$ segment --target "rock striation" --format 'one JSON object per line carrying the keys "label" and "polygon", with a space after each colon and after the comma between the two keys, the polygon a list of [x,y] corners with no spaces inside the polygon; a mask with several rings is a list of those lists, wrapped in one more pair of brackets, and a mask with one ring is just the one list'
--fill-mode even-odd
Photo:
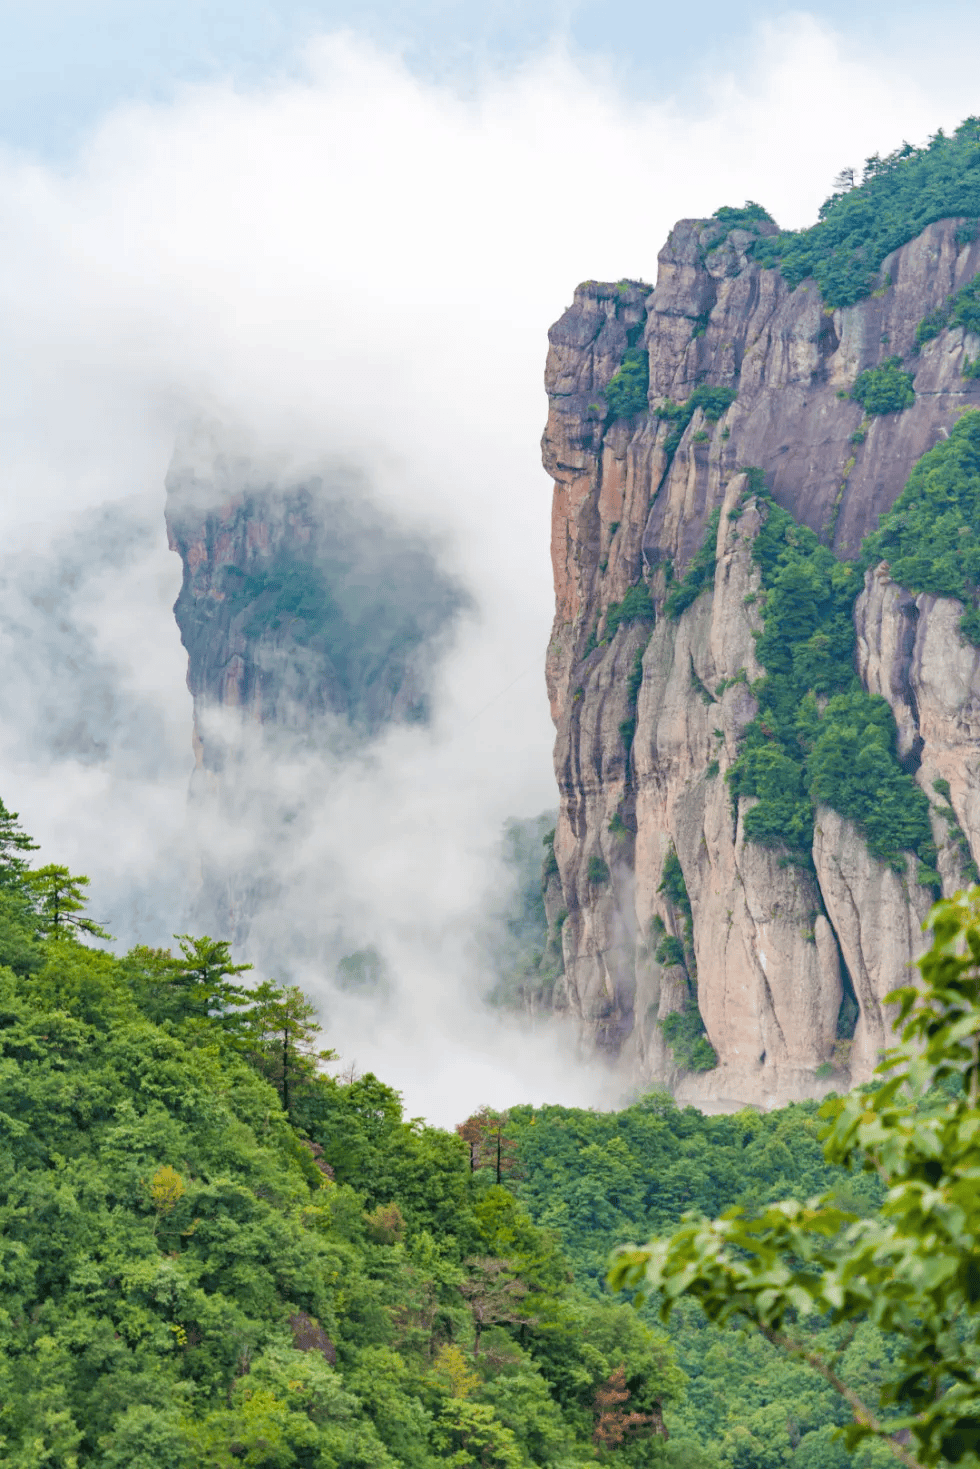
{"label": "rock striation", "polygon": [[[956,219],[936,222],[884,261],[880,289],[850,308],[827,309],[812,279],[791,291],[777,269],[762,269],[751,257],[752,232],[711,221],[681,220],[660,253],[657,284],[585,282],[549,335],[544,463],[554,482],[552,553],[557,610],[546,662],[560,800],[548,916],[559,918],[563,971],[555,979],[550,1003],[577,1018],[585,1038],[641,1081],[666,1080],[680,1098],[713,1108],[779,1104],[867,1078],[889,1036],[885,995],[901,981],[922,947],[921,923],[933,900],[910,857],[901,873],[871,854],[855,825],[828,808],[818,809],[811,866],[787,864],[784,854],[745,839],[744,821],[754,797],[732,802],[725,779],[756,706],[760,573],[752,552],[763,514],[744,466],[760,469],[772,498],[843,558],[852,557],[899,495],[914,463],[945,436],[963,408],[980,406],[980,381],[961,375],[980,342],[951,327],[916,349],[916,325],[980,270],[980,247]],[[855,607],[857,670],[867,691],[886,697],[896,715],[899,755],[929,797],[943,891],[956,891],[980,853],[980,653],[959,635],[960,603],[899,588],[883,564],[869,572]],[[914,373],[915,401],[906,410],[869,418],[849,393],[859,373],[898,355]],[[661,1023],[683,1010],[692,990],[718,1065],[702,1071],[678,1065]],[[628,351],[638,345],[649,363],[649,412],[614,419],[604,394]],[[713,576],[678,618],[663,615],[669,587],[690,568],[718,514]],[[656,618],[623,619],[605,636],[608,613],[639,587],[649,593]],[[657,415],[708,385],[730,393],[684,420]],[[679,903],[664,868],[676,860],[687,896]]]}

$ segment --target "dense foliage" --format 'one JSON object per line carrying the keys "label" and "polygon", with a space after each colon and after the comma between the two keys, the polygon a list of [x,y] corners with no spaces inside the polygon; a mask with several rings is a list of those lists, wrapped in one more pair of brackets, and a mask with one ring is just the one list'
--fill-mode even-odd
{"label": "dense foliage", "polygon": [[879,415],[900,412],[912,405],[915,399],[913,384],[914,373],[902,371],[902,357],[893,356],[884,360],[880,366],[866,369],[859,374],[851,390],[851,398],[861,404],[868,415]]}
{"label": "dense foliage", "polygon": [[[234,1469],[423,1469],[449,1463],[460,1469],[569,1469],[592,1461],[683,1469],[878,1469],[870,1449],[846,1460],[832,1434],[842,1417],[830,1392],[768,1345],[708,1326],[694,1307],[677,1312],[666,1337],[650,1313],[612,1302],[602,1285],[608,1243],[675,1228],[686,1209],[762,1208],[787,1193],[835,1188],[838,1201],[869,1215],[881,1197],[875,1176],[846,1177],[822,1160],[814,1105],[709,1119],[656,1093],[622,1112],[604,1114],[557,1107],[479,1113],[453,1135],[403,1119],[397,1095],[371,1075],[341,1083],[316,1067],[316,1025],[300,992],[269,984],[247,989],[223,942],[182,937],[176,955],[140,948],[121,958],[85,946],[77,926],[46,935],[15,816],[0,811],[0,1195],[0,1436],[3,1460],[18,1469]],[[871,1400],[891,1361],[873,1330],[862,1328],[842,1354]],[[663,897],[684,916],[686,891],[677,859],[663,870]]]}
{"label": "dense foliage", "polygon": [[649,380],[649,354],[644,346],[632,346],[627,348],[620,367],[605,388],[605,398],[610,415],[614,419],[631,417],[636,414],[647,411]]}
{"label": "dense foliage", "polygon": [[893,579],[915,593],[926,592],[960,599],[969,605],[961,621],[961,631],[980,646],[980,613],[973,604],[980,591],[980,409],[963,413],[946,438],[941,440],[917,462],[900,497],[880,521],[878,530],[867,538],[861,552],[865,566],[886,559]]}
{"label": "dense foliage", "polygon": [[821,206],[819,222],[808,229],[762,238],[754,245],[754,258],[766,267],[779,267],[792,290],[808,277],[815,277],[826,305],[845,307],[867,295],[876,287],[881,264],[889,253],[916,237],[929,224],[942,218],[962,216],[975,221],[980,214],[980,119],[970,117],[948,138],[941,130],[922,149],[905,144],[884,159],[876,155],[867,160],[859,187],[842,187]]}
{"label": "dense foliage", "polygon": [[[510,1109],[507,1131],[516,1143],[522,1177],[514,1186],[537,1224],[556,1231],[577,1275],[602,1299],[609,1245],[675,1230],[689,1209],[712,1215],[734,1205],[756,1211],[791,1193],[806,1197],[832,1188],[840,1205],[871,1215],[883,1193],[872,1175],[851,1176],[823,1159],[816,1103],[805,1103],[762,1115],[751,1109],[729,1116],[706,1117],[692,1108],[679,1109],[666,1093],[652,1093],[621,1112],[605,1113],[556,1106]],[[666,1410],[668,1463],[710,1469],[877,1469],[888,1457],[873,1446],[851,1457],[833,1433],[848,1417],[829,1385],[816,1380],[806,1366],[785,1360],[773,1345],[736,1329],[711,1327],[696,1304],[683,1302],[668,1324],[677,1359],[689,1378],[685,1397]],[[849,1343],[840,1331],[834,1340],[853,1379],[874,1399],[889,1357],[878,1332],[862,1326]],[[655,1305],[639,1312],[642,1320],[653,1320]]]}
{"label": "dense foliage", "polygon": [[0,1212],[0,1458],[13,1469],[235,1469],[425,1469],[429,1466],[571,1469],[600,1455],[625,1466],[659,1462],[662,1414],[684,1389],[670,1343],[625,1307],[577,1290],[553,1235],[538,1228],[489,1167],[475,1169],[463,1139],[403,1118],[398,1096],[371,1075],[341,1083],[317,1071],[311,1009],[299,992],[268,984],[246,990],[223,942],[183,938],[176,955],[140,948],[121,958],[81,943],[78,926],[45,931],[12,812],[0,819]]}
{"label": "dense foliage", "polygon": [[764,626],[756,650],[767,674],[753,686],[760,710],[746,729],[738,757],[728,775],[733,795],[759,798],[744,818],[747,838],[784,849],[804,865],[810,861],[815,805],[823,802],[858,823],[873,854],[903,870],[906,850],[919,854],[922,881],[935,882],[934,853],[926,796],[896,760],[894,719],[885,699],[865,694],[854,671],[853,603],[862,583],[857,567],[839,562],[814,533],[772,502],[763,498],[764,522],[752,549],[762,574]]}
{"label": "dense foliage", "polygon": [[[827,1102],[824,1113],[833,1121],[823,1149],[828,1162],[881,1181],[887,1191],[878,1212],[864,1217],[832,1191],[800,1203],[812,1190],[796,1190],[796,1197],[748,1214],[733,1207],[712,1223],[691,1213],[674,1236],[622,1252],[613,1270],[614,1281],[657,1292],[664,1320],[682,1295],[695,1297],[713,1321],[743,1319],[786,1355],[809,1366],[838,1394],[852,1420],[846,1436],[850,1448],[873,1442],[911,1469],[947,1463],[971,1467],[980,1463],[980,1071],[980,894],[975,890],[937,906],[931,917],[935,943],[921,961],[922,983],[905,985],[892,996],[900,1005],[901,1043],[885,1056],[876,1086]],[[833,1333],[845,1339],[869,1324],[882,1334],[884,1370],[879,1390],[871,1397],[834,1350]]]}

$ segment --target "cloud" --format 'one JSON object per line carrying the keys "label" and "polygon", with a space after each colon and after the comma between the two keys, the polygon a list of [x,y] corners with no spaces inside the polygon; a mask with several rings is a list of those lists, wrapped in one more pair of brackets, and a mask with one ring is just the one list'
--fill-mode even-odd
{"label": "cloud", "polygon": [[[317,913],[317,884],[333,893],[290,961],[335,1010],[344,1048],[404,1086],[411,1108],[448,1120],[491,1095],[494,1074],[508,1095],[588,1095],[588,1079],[569,1080],[567,1058],[545,1070],[542,1049],[522,1050],[471,1007],[471,930],[501,877],[494,850],[503,819],[555,804],[542,664],[550,626],[549,489],[538,463],[545,333],[582,277],[655,279],[657,251],[674,219],[756,197],[788,226],[810,221],[840,165],[955,123],[971,107],[955,73],[934,84],[897,60],[856,57],[827,29],[803,14],[751,31],[729,72],[715,64],[669,98],[629,99],[558,52],[460,91],[418,80],[400,60],[340,34],[310,47],[306,78],[250,88],[191,88],[172,105],[114,111],[71,166],[55,171],[12,156],[0,161],[0,313],[7,349],[0,370],[0,523],[6,547],[3,642],[9,675],[0,731],[12,803],[52,858],[91,872],[94,910],[126,937],[165,938],[192,892],[199,836],[184,820],[191,715],[172,604],[180,572],[163,539],[163,482],[179,425],[205,415],[245,426],[253,443],[299,467],[328,459],[352,466],[391,522],[438,543],[445,567],[465,584],[478,607],[441,666],[432,729],[394,731],[342,770],[326,758],[275,764],[259,749],[248,766],[258,784],[316,795],[316,816],[288,864],[299,909]],[[401,978],[391,1014],[335,1008],[326,974],[339,934],[383,946]],[[267,951],[286,926],[269,912]],[[262,841],[262,830],[240,830],[241,843]]]}

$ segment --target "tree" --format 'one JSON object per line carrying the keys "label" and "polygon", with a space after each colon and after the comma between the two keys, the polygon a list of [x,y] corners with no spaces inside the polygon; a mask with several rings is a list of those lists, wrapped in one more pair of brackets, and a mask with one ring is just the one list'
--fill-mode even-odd
{"label": "tree", "polygon": [[248,1045],[253,1063],[278,1090],[287,1114],[291,1117],[297,1091],[316,1076],[318,1062],[334,1059],[336,1054],[333,1050],[317,1049],[317,1039],[322,1029],[315,1019],[316,1008],[297,986],[282,987],[266,980],[251,992],[252,1006],[243,1019],[248,1032]]}
{"label": "tree", "polygon": [[484,1106],[464,1122],[456,1126],[456,1132],[469,1145],[471,1171],[490,1166],[495,1170],[495,1182],[500,1185],[504,1174],[515,1174],[519,1168],[517,1143],[504,1132],[510,1116],[507,1112],[498,1113]]}
{"label": "tree", "polygon": [[481,1379],[470,1367],[468,1361],[461,1348],[456,1343],[447,1343],[442,1346],[436,1354],[430,1374],[433,1380],[448,1388],[450,1396],[454,1398],[468,1398],[481,1385]]}
{"label": "tree", "polygon": [[212,939],[208,936],[197,938],[185,934],[176,936],[181,954],[175,965],[171,982],[178,993],[180,1010],[183,1015],[199,1019],[218,1019],[227,1027],[235,1021],[235,1012],[249,1003],[249,992],[243,987],[232,982],[237,975],[251,970],[252,964],[234,964],[231,958],[229,942]]}
{"label": "tree", "polygon": [[[854,1419],[844,1434],[849,1450],[868,1438],[877,1440],[910,1469],[941,1463],[975,1466],[980,1455],[980,962],[980,889],[935,906],[930,919],[935,941],[920,963],[922,985],[905,984],[890,997],[898,1004],[901,1041],[879,1066],[880,1082],[824,1105],[831,1124],[823,1149],[828,1162],[879,1174],[888,1190],[880,1213],[867,1219],[840,1208],[831,1193],[807,1202],[783,1201],[750,1218],[734,1208],[713,1223],[689,1214],[673,1236],[617,1252],[610,1273],[611,1284],[659,1292],[664,1320],[681,1296],[692,1295],[716,1323],[743,1316],[775,1346],[816,1370],[846,1402]],[[816,1348],[809,1326],[822,1318],[835,1324],[870,1322],[896,1344],[880,1396],[886,1417],[847,1380],[837,1359]]]}
{"label": "tree", "polygon": [[19,854],[38,850],[38,846],[20,829],[18,813],[9,811],[0,799],[0,888],[15,887],[20,885],[28,868],[28,862]]}
{"label": "tree", "polygon": [[474,1357],[479,1357],[482,1332],[489,1327],[504,1324],[530,1323],[531,1319],[521,1305],[528,1292],[528,1285],[516,1276],[512,1262],[487,1256],[469,1258],[465,1263],[471,1274],[458,1284],[460,1292],[469,1304],[474,1324]]}
{"label": "tree", "polygon": [[631,1394],[626,1384],[625,1364],[620,1364],[595,1392],[595,1426],[593,1437],[594,1444],[604,1448],[615,1448],[647,1431],[666,1440],[668,1436],[661,1414],[632,1411],[627,1407]]}
{"label": "tree", "polygon": [[24,871],[23,877],[24,884],[34,897],[39,931],[45,937],[70,936],[81,932],[107,941],[112,937],[105,929],[84,914],[86,903],[84,892],[90,881],[87,876],[72,875],[66,866],[48,864],[32,872]]}

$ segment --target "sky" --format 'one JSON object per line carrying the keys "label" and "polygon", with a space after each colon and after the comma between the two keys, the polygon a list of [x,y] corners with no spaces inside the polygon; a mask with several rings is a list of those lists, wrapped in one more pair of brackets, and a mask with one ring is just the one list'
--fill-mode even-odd
{"label": "sky", "polygon": [[725,0],[701,0],[696,13],[662,0],[453,0],[278,0],[137,0],[39,0],[27,7],[18,0],[0,3],[4,42],[0,57],[0,136],[10,144],[58,160],[67,159],[110,109],[131,101],[171,102],[184,86],[225,81],[247,88],[303,75],[305,50],[319,35],[344,30],[404,56],[416,75],[473,88],[488,69],[506,70],[527,63],[559,43],[585,71],[609,76],[627,95],[694,95],[710,84],[706,78],[726,65],[735,71],[750,65],[758,26],[804,13],[837,33],[844,53],[887,69],[894,61],[917,72],[938,98],[959,54],[967,62],[977,22],[973,0],[936,0],[925,14],[918,0],[855,4],[837,0],[796,8],[749,0],[735,7]]}
{"label": "sky", "polygon": [[[539,463],[546,334],[582,278],[656,278],[656,254],[674,219],[757,198],[786,226],[810,223],[837,170],[980,111],[974,76],[980,17],[964,5],[934,5],[924,32],[912,6],[700,6],[696,17],[657,5],[372,5],[41,4],[4,8],[0,80],[0,437],[0,792],[52,859],[92,876],[92,911],[123,941],[167,942],[189,912],[203,835],[189,816],[190,704],[172,608],[181,576],[163,529],[164,479],[178,435],[203,418],[298,474],[332,464],[354,472],[381,513],[430,542],[474,603],[439,670],[432,728],[394,731],[341,767],[324,749],[299,762],[259,747],[245,750],[256,799],[251,826],[208,831],[209,842],[243,850],[265,839],[260,812],[304,792],[312,817],[287,864],[292,901],[265,915],[269,944],[320,1003],[330,1045],[403,1089],[409,1109],[449,1123],[484,1101],[609,1099],[611,1082],[550,1034],[500,1029],[475,1001],[483,982],[471,940],[506,881],[496,853],[503,821],[557,804],[542,666],[550,628],[549,487]],[[342,1002],[331,986],[337,946],[381,943],[396,976],[385,1007]]]}

